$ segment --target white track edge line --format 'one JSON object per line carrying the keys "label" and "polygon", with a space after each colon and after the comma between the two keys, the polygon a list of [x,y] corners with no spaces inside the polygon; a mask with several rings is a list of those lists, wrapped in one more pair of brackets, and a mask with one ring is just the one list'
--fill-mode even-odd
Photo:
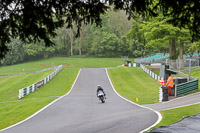
{"label": "white track edge line", "polygon": [[119,94],[115,89],[113,85],[111,80],[107,71],[107,68],[105,68],[107,76],[112,87],[115,93],[120,97],[128,102],[130,102],[130,103],[138,106],[144,108],[148,109],[154,112],[158,115],[158,119],[154,124],[147,128],[141,131],[140,132],[140,133],[144,132],[157,125],[162,119],[162,115],[157,111],[147,107],[140,105],[137,104],[127,99]]}
{"label": "white track edge line", "polygon": [[25,119],[15,124],[1,130],[0,131],[1,132],[2,132],[16,126],[21,124],[26,121],[30,119],[38,114],[48,107],[50,106],[57,101],[66,96],[71,92],[78,78],[81,71],[81,69],[80,69],[73,84],[71,88],[66,94],[62,96],[57,99],[56,99],[41,109],[32,115]]}

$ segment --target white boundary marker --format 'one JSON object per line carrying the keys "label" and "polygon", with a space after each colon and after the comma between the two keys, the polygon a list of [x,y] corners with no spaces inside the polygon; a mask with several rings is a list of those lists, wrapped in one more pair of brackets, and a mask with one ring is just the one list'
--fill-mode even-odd
{"label": "white boundary marker", "polygon": [[115,93],[120,97],[128,102],[130,102],[130,103],[138,106],[144,108],[148,109],[154,112],[158,115],[158,119],[154,124],[147,128],[139,132],[142,133],[157,125],[162,119],[162,116],[159,112],[147,107],[145,107],[141,105],[139,105],[127,99],[119,94],[115,89],[109,76],[107,70],[107,68],[105,68],[107,76],[112,87]]}
{"label": "white boundary marker", "polygon": [[1,130],[0,131],[1,132],[9,129],[18,125],[19,125],[28,120],[35,116],[44,110],[48,107],[52,105],[52,104],[56,102],[62,98],[68,95],[72,90],[78,78],[81,71],[81,69],[80,69],[77,76],[76,77],[76,78],[70,90],[68,91],[70,92],[68,92],[64,95],[60,97],[57,99],[56,99],[41,109],[29,117],[15,124]]}

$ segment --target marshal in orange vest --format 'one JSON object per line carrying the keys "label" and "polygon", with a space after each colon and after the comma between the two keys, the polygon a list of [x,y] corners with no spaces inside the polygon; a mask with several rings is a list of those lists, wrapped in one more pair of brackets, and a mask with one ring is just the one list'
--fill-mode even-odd
{"label": "marshal in orange vest", "polygon": [[168,92],[170,96],[171,94],[171,87],[173,87],[173,77],[171,75],[170,73],[167,81],[166,86],[168,86]]}

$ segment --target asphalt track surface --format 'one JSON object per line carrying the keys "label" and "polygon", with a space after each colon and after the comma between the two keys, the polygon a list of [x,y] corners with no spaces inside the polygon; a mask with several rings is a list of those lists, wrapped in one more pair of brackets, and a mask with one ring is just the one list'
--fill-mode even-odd
{"label": "asphalt track surface", "polygon": [[148,107],[154,110],[159,111],[168,110],[170,109],[182,107],[195,104],[200,104],[200,92],[199,92],[192,94],[177,98],[174,99],[166,102],[156,103],[157,104],[146,105],[146,107]]}
{"label": "asphalt track surface", "polygon": [[[69,94],[61,98],[33,117],[17,125],[2,131],[2,133],[113,133],[137,133],[151,126],[156,123],[159,118],[157,114],[153,111],[131,103],[123,99],[116,94],[113,89],[110,83],[106,73],[106,69],[98,69],[93,68],[89,69],[83,69],[81,70],[76,82],[71,90]],[[96,90],[98,83],[104,88],[107,98],[105,103],[101,103],[96,96]]]}

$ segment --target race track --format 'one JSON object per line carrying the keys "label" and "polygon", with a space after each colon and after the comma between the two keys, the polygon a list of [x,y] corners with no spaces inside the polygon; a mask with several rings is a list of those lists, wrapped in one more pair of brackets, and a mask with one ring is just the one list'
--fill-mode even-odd
{"label": "race track", "polygon": [[[114,91],[110,83],[106,73],[106,69],[98,69],[93,68],[89,69],[82,69],[77,79],[77,80],[70,93],[57,101],[33,117],[27,120],[22,123],[10,128],[6,129],[1,133],[113,133],[137,133],[147,128],[155,123],[158,119],[158,115],[154,112],[150,110],[136,105],[126,101],[117,95]],[[96,88],[99,83],[104,89],[107,96],[106,103],[102,104],[96,96]]]}
{"label": "race track", "polygon": [[200,92],[196,92],[198,93],[189,94],[185,96],[177,98],[174,99],[169,101],[157,103],[155,104],[146,105],[146,107],[152,108],[153,109],[159,111],[167,110],[177,108],[191,105],[195,104],[199,104],[200,102]]}

